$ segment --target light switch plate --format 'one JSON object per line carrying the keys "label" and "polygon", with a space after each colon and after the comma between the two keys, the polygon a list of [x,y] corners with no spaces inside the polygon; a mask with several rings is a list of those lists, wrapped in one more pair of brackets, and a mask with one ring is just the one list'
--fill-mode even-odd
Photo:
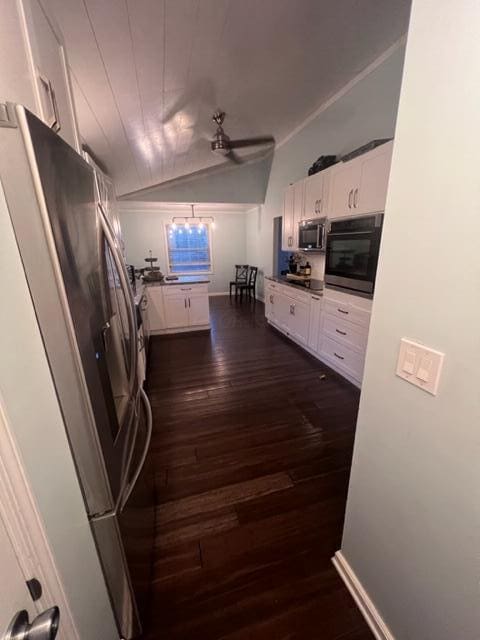
{"label": "light switch plate", "polygon": [[439,381],[445,354],[433,349],[405,338],[401,340],[396,372],[398,376],[433,395],[437,394]]}

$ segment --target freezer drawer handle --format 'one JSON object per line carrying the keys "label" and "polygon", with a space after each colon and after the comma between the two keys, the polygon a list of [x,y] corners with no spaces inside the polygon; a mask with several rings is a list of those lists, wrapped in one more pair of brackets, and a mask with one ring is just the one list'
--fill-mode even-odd
{"label": "freezer drawer handle", "polygon": [[120,508],[122,510],[126,504],[133,490],[143,468],[149,449],[152,435],[153,425],[153,421],[152,412],[149,400],[143,388],[140,388],[140,394],[146,411],[147,421],[147,435],[143,452],[137,468],[130,482],[126,485],[121,499]]}
{"label": "freezer drawer handle", "polygon": [[60,620],[60,613],[58,607],[54,606],[35,617],[31,624],[29,622],[29,616],[27,610],[22,610],[17,613],[12,620],[3,640],[54,640],[57,634]]}

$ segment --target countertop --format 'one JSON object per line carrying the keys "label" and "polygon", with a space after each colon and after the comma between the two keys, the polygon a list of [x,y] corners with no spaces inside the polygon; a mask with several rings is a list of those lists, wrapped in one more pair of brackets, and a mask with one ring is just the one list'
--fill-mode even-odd
{"label": "countertop", "polygon": [[149,282],[143,282],[143,286],[170,286],[190,284],[202,284],[209,283],[210,279],[206,276],[199,275],[197,276],[192,275],[190,276],[178,276],[178,279],[174,280],[165,280]]}
{"label": "countertop", "polygon": [[266,279],[288,286],[304,291],[313,293],[321,295],[323,291],[324,287],[324,283],[322,280],[312,279],[309,281],[309,285],[305,284],[301,284],[297,282],[290,280],[286,277],[282,276],[265,276]]}

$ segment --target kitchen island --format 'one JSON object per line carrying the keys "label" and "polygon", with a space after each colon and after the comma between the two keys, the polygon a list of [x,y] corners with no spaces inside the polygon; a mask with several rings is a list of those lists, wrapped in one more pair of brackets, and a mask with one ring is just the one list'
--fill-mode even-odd
{"label": "kitchen island", "polygon": [[209,277],[200,275],[193,275],[189,276],[180,276],[175,280],[166,280],[151,282],[144,282],[144,288],[148,312],[150,335],[156,335],[191,331],[210,330],[210,325],[208,289]]}

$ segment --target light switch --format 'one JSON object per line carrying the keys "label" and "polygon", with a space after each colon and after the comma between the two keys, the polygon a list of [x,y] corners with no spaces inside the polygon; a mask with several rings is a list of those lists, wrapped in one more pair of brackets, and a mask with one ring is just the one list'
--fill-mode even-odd
{"label": "light switch", "polygon": [[411,348],[407,348],[406,351],[402,366],[403,371],[409,374],[413,374],[415,371],[417,356],[415,350]]}
{"label": "light switch", "polygon": [[396,373],[400,377],[436,396],[444,358],[444,354],[440,352],[402,337],[401,341]]}

